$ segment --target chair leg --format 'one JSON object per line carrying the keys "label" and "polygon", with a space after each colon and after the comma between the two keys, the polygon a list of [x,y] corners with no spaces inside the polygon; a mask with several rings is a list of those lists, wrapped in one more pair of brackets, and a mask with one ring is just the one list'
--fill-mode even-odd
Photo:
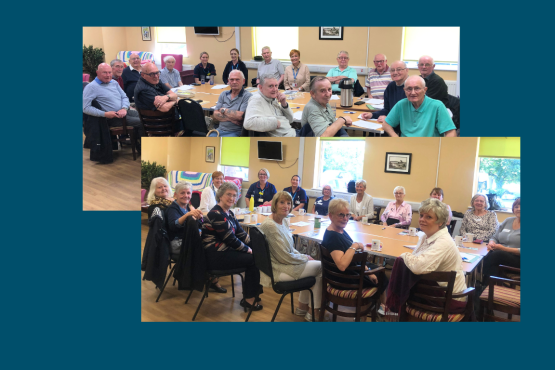
{"label": "chair leg", "polygon": [[194,290],[195,289],[191,289],[191,290],[185,302],[185,304],[187,304]]}
{"label": "chair leg", "polygon": [[286,295],[287,294],[283,294],[281,297],[277,307],[276,308],[276,309],[272,318],[271,322],[275,322],[274,321],[276,317],[283,300]]}
{"label": "chair leg", "polygon": [[377,320],[377,310],[379,306],[380,303],[378,299],[374,305],[373,309],[371,311],[371,316],[372,322],[376,322]]}
{"label": "chair leg", "polygon": [[207,298],[208,296],[208,291],[211,278],[209,278],[205,286],[205,292],[203,295],[195,313],[192,319],[192,321],[195,321],[197,315],[203,302],[206,296]]}
{"label": "chair leg", "polygon": [[136,134],[135,130],[131,130],[130,133],[131,143],[133,158],[133,160],[136,160]]}
{"label": "chair leg", "polygon": [[168,282],[171,277],[174,270],[176,266],[174,263],[174,266],[170,272],[159,294],[156,300],[156,302],[158,302]]}
{"label": "chair leg", "polygon": [[[313,293],[311,289],[308,289],[310,293],[311,302],[312,314],[312,322],[315,322],[315,317],[314,304],[314,300]],[[323,321],[323,317],[321,317],[320,319],[321,323]],[[322,308],[321,311],[322,312],[323,312]]]}
{"label": "chair leg", "polygon": [[[337,315],[335,314],[333,314],[332,318],[333,322],[336,322],[337,319]],[[337,310],[338,305],[335,303],[333,303],[332,306],[333,309],[336,310]]]}
{"label": "chair leg", "polygon": [[232,297],[235,297],[234,286],[234,282],[233,273],[231,276],[231,283],[232,293]]}
{"label": "chair leg", "polygon": [[291,299],[291,311],[293,315],[294,313],[294,298],[293,293],[294,292],[290,293]]}
{"label": "chair leg", "polygon": [[[248,321],[252,313],[254,306],[258,300],[259,296],[258,293],[255,297],[254,303],[249,310],[248,314],[245,320],[245,322],[249,322]],[[241,276],[240,273],[239,275]]]}

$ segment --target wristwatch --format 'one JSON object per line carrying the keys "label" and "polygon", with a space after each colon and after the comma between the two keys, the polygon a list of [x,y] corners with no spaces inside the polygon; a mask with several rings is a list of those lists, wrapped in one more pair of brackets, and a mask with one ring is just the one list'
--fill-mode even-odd
{"label": "wristwatch", "polygon": [[349,249],[353,249],[355,252],[356,254],[357,249],[353,248],[354,247],[349,247]]}
{"label": "wristwatch", "polygon": [[220,111],[221,114],[224,115],[225,115],[226,108],[221,108]]}

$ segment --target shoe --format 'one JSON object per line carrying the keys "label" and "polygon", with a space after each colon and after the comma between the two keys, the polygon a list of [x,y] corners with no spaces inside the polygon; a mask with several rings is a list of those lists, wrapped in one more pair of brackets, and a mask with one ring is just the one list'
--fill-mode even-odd
{"label": "shoe", "polygon": [[[308,312],[307,312],[304,317],[306,321],[311,322],[312,322],[312,314]],[[329,317],[325,315],[324,318],[324,322],[330,322],[330,321]],[[319,322],[319,320],[315,318],[315,322]]]}
{"label": "shoe", "polygon": [[[240,302],[240,305],[244,308],[244,312],[248,312],[248,310],[253,306],[250,304],[243,298]],[[256,301],[255,304],[252,310],[254,311],[258,311],[263,309],[263,306],[259,304],[256,304]]]}
{"label": "shoe", "polygon": [[[378,310],[378,314],[382,315],[386,315],[385,310],[385,306],[382,304]],[[398,316],[398,314],[391,311],[390,311],[386,314],[394,316]]]}
{"label": "shoe", "polygon": [[215,283],[211,283],[209,289],[210,292],[223,293],[227,293],[227,289],[224,289],[226,288],[216,286],[216,284]]}
{"label": "shoe", "polygon": [[295,310],[295,315],[300,316],[304,316],[306,315],[308,311],[307,310],[303,310],[297,307]]}

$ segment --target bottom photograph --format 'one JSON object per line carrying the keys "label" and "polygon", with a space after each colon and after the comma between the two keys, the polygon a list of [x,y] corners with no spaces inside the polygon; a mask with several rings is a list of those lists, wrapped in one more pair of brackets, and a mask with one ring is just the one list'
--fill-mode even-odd
{"label": "bottom photograph", "polygon": [[141,321],[146,322],[429,322],[520,321],[520,138],[248,138],[149,138],[142,141],[141,201]]}

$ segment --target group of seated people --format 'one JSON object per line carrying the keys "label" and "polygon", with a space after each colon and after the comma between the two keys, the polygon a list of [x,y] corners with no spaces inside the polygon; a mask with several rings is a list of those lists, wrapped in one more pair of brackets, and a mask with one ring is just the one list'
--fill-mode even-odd
{"label": "group of seated people", "polygon": [[[255,266],[249,235],[241,226],[232,210],[240,194],[240,189],[232,182],[224,182],[223,173],[217,171],[212,174],[213,184],[203,190],[200,209],[195,209],[190,203],[193,185],[185,181],[178,183],[173,196],[167,181],[163,178],[153,179],[147,199],[150,205],[157,205],[166,210],[172,253],[178,253],[182,242],[180,232],[187,217],[193,217],[198,223],[209,269],[221,269],[246,268],[243,296],[240,305],[246,309],[261,310],[262,306],[260,296],[263,286],[271,287],[271,280]],[[291,186],[279,192],[269,181],[269,171],[263,168],[258,173],[259,181],[250,186],[246,199],[248,203],[251,196],[255,196],[255,206],[271,205],[271,215],[259,226],[269,244],[275,282],[291,281],[311,276],[316,277],[316,284],[312,287],[315,310],[321,309],[322,277],[321,262],[297,251],[289,228],[290,222],[287,216],[294,210],[306,209],[308,202],[305,190],[300,187],[300,177],[296,174],[291,180]],[[428,199],[423,201],[419,208],[419,229],[424,233],[413,252],[399,255],[406,267],[416,275],[437,271],[457,271],[453,293],[463,292],[466,288],[460,253],[446,226],[450,223],[452,212],[449,206],[443,203],[443,189],[434,187]],[[478,194],[472,198],[471,208],[465,215],[460,234],[473,233],[477,237],[489,242],[487,248],[489,252],[484,261],[484,287],[491,275],[496,275],[499,264],[520,267],[520,197],[515,201],[512,208],[515,217],[506,219],[499,228],[495,213],[488,210],[488,202],[485,196]],[[330,185],[323,186],[322,196],[316,200],[311,212],[329,216],[331,223],[326,229],[322,244],[329,252],[338,270],[345,272],[357,251],[366,249],[362,243],[354,241],[344,228],[350,220],[361,221],[363,217],[374,217],[372,197],[366,193],[366,182],[362,179],[356,183],[356,192],[349,201],[333,197]],[[406,227],[412,223],[412,207],[404,201],[405,190],[401,185],[394,188],[395,201],[389,203],[381,216],[382,224],[393,227]],[[364,278],[364,287],[375,287],[383,305],[393,289],[386,279],[370,274]],[[309,292],[305,291],[299,295],[299,302],[294,314],[304,316],[307,321],[313,321],[309,309]],[[215,278],[210,287],[212,291],[222,293],[227,292]],[[466,299],[459,299],[460,310],[466,306]],[[368,263],[366,269],[372,269],[377,266]]]}

